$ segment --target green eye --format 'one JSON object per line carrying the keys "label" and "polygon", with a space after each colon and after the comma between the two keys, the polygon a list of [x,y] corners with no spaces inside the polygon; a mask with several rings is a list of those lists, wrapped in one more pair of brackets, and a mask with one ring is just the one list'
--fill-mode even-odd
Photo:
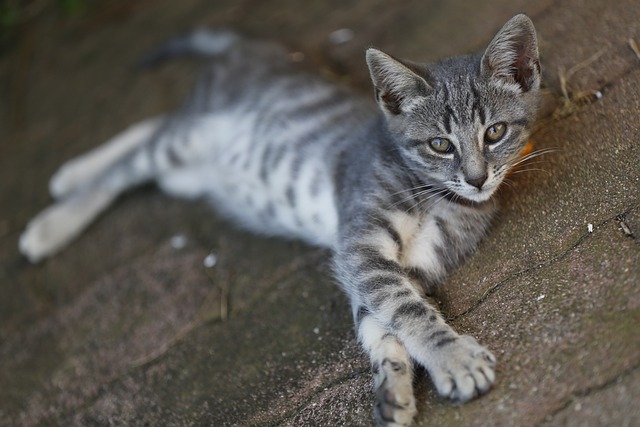
{"label": "green eye", "polygon": [[453,152],[455,148],[448,139],[442,138],[434,138],[428,141],[431,148],[435,151],[439,153],[443,153],[447,154]]}
{"label": "green eye", "polygon": [[484,140],[486,144],[490,144],[495,143],[501,140],[505,134],[507,127],[505,123],[501,122],[491,125],[486,131],[484,136]]}

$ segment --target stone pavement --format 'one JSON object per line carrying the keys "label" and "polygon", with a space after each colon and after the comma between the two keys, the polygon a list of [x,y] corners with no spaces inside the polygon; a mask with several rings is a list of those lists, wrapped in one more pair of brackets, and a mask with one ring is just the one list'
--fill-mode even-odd
{"label": "stone pavement", "polygon": [[[460,407],[438,397],[424,372],[417,375],[418,426],[640,426],[640,57],[630,48],[629,38],[640,44],[640,3],[636,1],[572,0],[444,2],[434,0],[297,2],[290,0],[101,1],[91,2],[82,16],[63,15],[51,1],[22,24],[11,50],[0,59],[0,425],[210,425],[363,426],[372,425],[369,364],[355,342],[348,305],[329,274],[329,253],[293,242],[255,237],[237,230],[214,216],[204,204],[176,202],[147,187],[126,196],[67,250],[41,265],[31,266],[17,254],[17,237],[29,218],[48,204],[47,181],[58,165],[136,121],[172,108],[181,101],[200,63],[196,60],[174,61],[148,73],[133,72],[130,64],[159,41],[199,24],[226,26],[257,36],[279,39],[303,54],[310,67],[369,91],[362,50],[372,44],[401,57],[430,60],[483,48],[506,19],[524,10],[538,27],[547,95],[543,117],[533,139],[536,149],[554,149],[513,176],[501,195],[503,208],[494,228],[475,255],[449,279],[441,306],[458,331],[474,335],[499,357],[497,384],[488,395]],[[330,34],[341,27],[353,30],[353,38],[342,45],[331,44]],[[182,249],[170,245],[174,235],[187,238]],[[214,267],[202,266],[209,253],[216,255]]]}

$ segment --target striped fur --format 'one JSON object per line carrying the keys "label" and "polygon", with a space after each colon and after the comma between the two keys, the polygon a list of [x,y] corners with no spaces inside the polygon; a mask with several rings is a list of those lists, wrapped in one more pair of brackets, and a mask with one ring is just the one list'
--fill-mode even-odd
{"label": "striped fur", "polygon": [[63,248],[124,190],[151,180],[176,197],[210,199],[218,210],[245,227],[260,233],[298,238],[334,249],[335,273],[351,301],[359,339],[371,357],[376,392],[375,417],[382,426],[410,425],[417,409],[412,389],[413,362],[426,367],[440,395],[464,402],[488,390],[495,378],[495,357],[472,338],[455,333],[428,299],[454,266],[472,252],[488,228],[496,208],[492,197],[524,145],[535,113],[540,77],[535,31],[529,18],[519,14],[506,24],[483,54],[457,57],[427,66],[401,61],[372,48],[366,52],[378,106],[334,84],[295,69],[282,48],[270,43],[246,40],[228,32],[209,33],[201,30],[171,43],[145,60],[149,64],[180,53],[202,53],[214,56],[185,105],[175,113],[135,125],[96,150],[64,165],[51,181],[50,189],[57,202],[33,219],[20,239],[20,250],[35,263]]}

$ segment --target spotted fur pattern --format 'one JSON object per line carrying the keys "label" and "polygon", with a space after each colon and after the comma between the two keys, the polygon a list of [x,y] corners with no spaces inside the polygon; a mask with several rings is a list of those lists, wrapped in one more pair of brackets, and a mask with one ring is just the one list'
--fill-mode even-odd
{"label": "spotted fur pattern", "polygon": [[409,426],[417,410],[413,392],[413,363],[424,365],[440,394],[462,403],[487,391],[495,380],[495,357],[471,337],[455,333],[428,299],[450,270],[473,250],[488,228],[496,209],[492,196],[525,145],[536,107],[540,77],[535,31],[529,18],[521,14],[508,21],[483,53],[425,65],[401,61],[373,48],[366,55],[378,106],[337,85],[295,69],[284,50],[274,44],[243,39],[232,33],[199,31],[174,41],[145,60],[149,64],[177,53],[191,52],[215,56],[183,108],[172,114],[136,124],[102,146],[64,165],[52,178],[49,189],[57,201],[30,222],[20,240],[21,251],[35,263],[63,248],[125,190],[144,182],[155,181],[166,193],[185,198],[207,198],[225,215],[255,232],[298,238],[333,249],[336,276],[351,302],[359,339],[370,356],[376,392],[375,417],[381,426]]}

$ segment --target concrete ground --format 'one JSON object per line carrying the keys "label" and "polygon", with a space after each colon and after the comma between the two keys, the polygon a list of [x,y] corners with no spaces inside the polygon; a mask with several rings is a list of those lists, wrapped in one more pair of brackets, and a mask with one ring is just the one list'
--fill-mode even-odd
{"label": "concrete ground", "polygon": [[[372,44],[401,57],[430,60],[483,48],[506,19],[521,11],[528,12],[538,29],[547,94],[543,116],[533,139],[536,149],[555,149],[514,176],[501,194],[503,209],[491,233],[472,258],[449,279],[441,307],[458,331],[475,335],[499,357],[497,382],[490,393],[461,407],[440,399],[423,371],[416,377],[420,426],[639,426],[640,418],[640,59],[628,40],[640,41],[640,5],[637,1],[573,0],[442,2],[437,0],[296,2],[289,0],[91,1],[82,15],[63,14],[56,2],[34,1],[10,48],[0,61],[0,425],[33,426],[61,425],[366,426],[372,424],[369,365],[354,339],[347,302],[329,276],[329,253],[297,243],[256,237],[235,229],[200,204],[169,200],[151,187],[127,195],[72,246],[54,258],[34,267],[17,253],[17,238],[28,219],[48,204],[47,179],[63,161],[99,143],[131,123],[177,106],[201,63],[195,60],[175,61],[145,74],[132,71],[133,62],[157,42],[199,24],[228,26],[256,36],[280,39],[303,54],[310,67],[369,91],[362,49]],[[352,29],[354,37],[342,45],[332,44],[330,34],[341,28]],[[183,236],[186,243],[181,249],[170,245],[174,236]],[[214,253],[216,264],[208,269],[202,261]]]}

